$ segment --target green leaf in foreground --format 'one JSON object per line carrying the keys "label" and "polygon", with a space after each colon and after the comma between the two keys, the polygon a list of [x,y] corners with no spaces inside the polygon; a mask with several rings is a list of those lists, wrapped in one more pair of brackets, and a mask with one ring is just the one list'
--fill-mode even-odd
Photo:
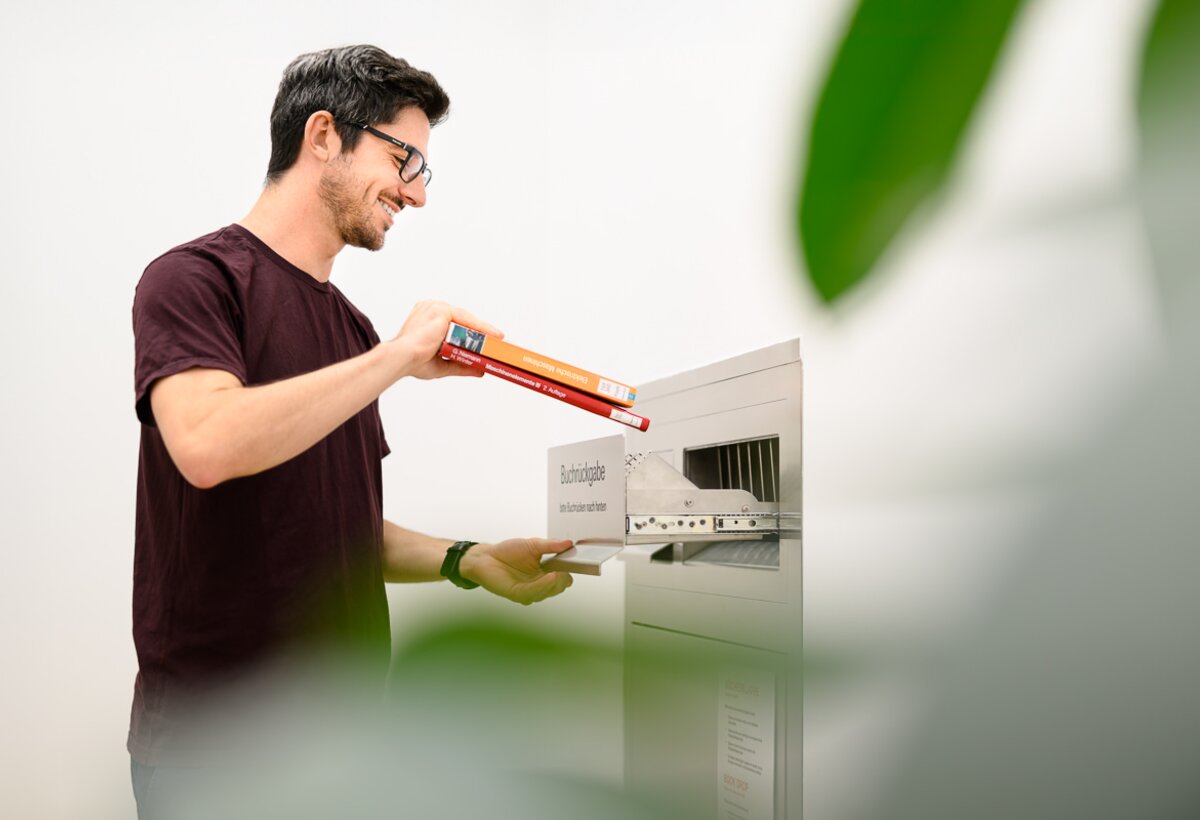
{"label": "green leaf in foreground", "polygon": [[1161,309],[1176,355],[1184,354],[1200,360],[1200,277],[1196,274],[1200,251],[1200,232],[1196,226],[1197,205],[1200,201],[1200,3],[1195,0],[1163,0],[1150,27],[1145,48],[1138,95],[1139,134],[1140,138],[1138,186],[1160,294]]}
{"label": "green leaf in foreground", "polygon": [[983,90],[1021,0],[862,0],[834,60],[814,113],[798,213],[799,236],[812,282],[824,302],[831,303],[863,280],[913,211],[943,184],[971,114]]}

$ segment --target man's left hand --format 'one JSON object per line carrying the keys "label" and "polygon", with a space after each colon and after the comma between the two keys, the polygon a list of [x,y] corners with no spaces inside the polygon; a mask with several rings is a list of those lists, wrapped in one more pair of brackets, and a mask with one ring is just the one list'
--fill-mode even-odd
{"label": "man's left hand", "polygon": [[572,584],[571,574],[564,572],[547,572],[541,567],[540,559],[543,554],[564,552],[574,544],[570,541],[529,538],[517,538],[491,544],[478,544],[464,554],[459,569],[463,577],[478,584],[492,593],[524,605],[534,603],[559,594]]}

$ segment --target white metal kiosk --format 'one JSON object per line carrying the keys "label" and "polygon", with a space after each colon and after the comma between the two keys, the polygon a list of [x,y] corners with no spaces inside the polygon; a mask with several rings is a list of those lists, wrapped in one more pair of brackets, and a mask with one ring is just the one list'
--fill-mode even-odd
{"label": "white metal kiosk", "polygon": [[661,799],[682,816],[703,820],[778,820],[801,817],[801,686],[798,672],[802,630],[802,366],[797,339],[640,386],[636,410],[652,420],[649,430],[551,449],[549,456],[549,535],[575,538],[580,546],[555,564],[575,571],[596,572],[607,557],[619,553],[626,563],[625,640],[625,771],[627,788]]}

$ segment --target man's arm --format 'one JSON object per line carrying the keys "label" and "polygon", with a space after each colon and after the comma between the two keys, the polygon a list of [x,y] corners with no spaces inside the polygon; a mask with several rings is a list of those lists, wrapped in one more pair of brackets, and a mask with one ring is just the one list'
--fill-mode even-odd
{"label": "man's arm", "polygon": [[454,542],[448,539],[437,538],[403,528],[385,519],[384,524],[384,581],[390,583],[423,582],[444,580],[439,572],[447,550]]}
{"label": "man's arm", "polygon": [[[460,574],[491,592],[521,604],[530,604],[561,593],[573,583],[569,572],[545,572],[540,565],[541,555],[548,553],[558,553],[570,548],[572,542],[543,539],[510,539],[494,544],[477,544],[464,554],[459,566]],[[403,582],[444,580],[440,574],[441,565],[453,541],[429,536],[406,529],[384,520],[384,579],[389,582]]]}
{"label": "man's arm", "polygon": [[443,361],[436,356],[451,320],[484,330],[491,327],[466,311],[438,302],[422,302],[415,307],[397,337],[365,353],[326,368],[267,385],[243,386],[235,376],[222,370],[195,368],[161,379],[152,387],[149,401],[170,456],[186,479],[198,488],[209,488],[231,478],[255,474],[287,461],[311,447],[375,399],[402,377],[435,378],[452,375],[479,375],[469,368]]}

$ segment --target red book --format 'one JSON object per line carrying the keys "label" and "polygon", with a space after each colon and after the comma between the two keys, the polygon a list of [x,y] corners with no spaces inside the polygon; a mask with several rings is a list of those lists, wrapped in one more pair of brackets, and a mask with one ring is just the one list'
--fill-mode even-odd
{"label": "red book", "polygon": [[551,396],[559,400],[643,431],[649,428],[649,420],[576,390],[542,378],[536,375],[466,350],[445,341],[440,350],[441,358],[457,362],[499,377],[532,390]]}
{"label": "red book", "polygon": [[594,396],[609,404],[630,407],[635,403],[637,390],[633,387],[517,346],[495,337],[456,323],[450,323],[445,341],[489,359]]}

